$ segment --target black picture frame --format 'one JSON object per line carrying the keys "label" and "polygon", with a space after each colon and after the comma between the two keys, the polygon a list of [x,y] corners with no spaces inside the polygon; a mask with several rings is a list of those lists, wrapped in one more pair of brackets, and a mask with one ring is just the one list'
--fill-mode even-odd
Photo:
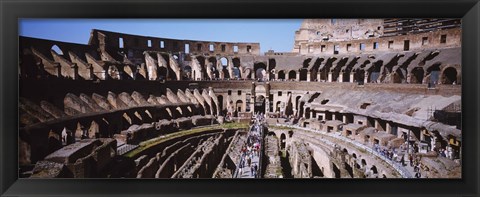
{"label": "black picture frame", "polygon": [[[480,6],[479,0],[391,0],[385,1],[377,0],[295,1],[263,0],[238,2],[233,0],[223,1],[209,0],[195,1],[187,0],[173,1],[169,0],[155,1],[145,0],[141,1],[77,0],[62,1],[58,0],[20,1],[0,0],[0,7],[0,44],[0,87],[0,195],[5,196],[188,196],[381,196],[479,196],[479,134],[479,92]],[[107,179],[72,180],[58,179],[41,180],[31,179],[18,179],[17,137],[18,121],[18,19],[23,18],[386,18],[384,17],[437,18],[462,18],[462,94],[463,156],[462,179],[457,180],[439,179],[377,179],[359,180],[329,179],[270,180],[204,179],[199,180]]]}

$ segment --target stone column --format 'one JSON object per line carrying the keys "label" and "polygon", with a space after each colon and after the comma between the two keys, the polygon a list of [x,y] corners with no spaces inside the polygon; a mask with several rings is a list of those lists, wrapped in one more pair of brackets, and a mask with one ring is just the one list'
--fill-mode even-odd
{"label": "stone column", "polygon": [[110,76],[108,72],[109,66],[110,65],[106,64],[103,66],[104,70],[104,80],[109,80],[110,78]]}
{"label": "stone column", "polygon": [[311,71],[307,71],[307,82],[310,82],[311,80]]}
{"label": "stone column", "polygon": [[321,73],[319,69],[317,72],[317,81],[320,81],[321,79]]}
{"label": "stone column", "polygon": [[328,82],[332,82],[332,74],[329,70],[328,75]]}
{"label": "stone column", "polygon": [[89,71],[89,80],[93,80],[94,78],[94,72],[93,65],[89,63],[87,66],[87,68]]}
{"label": "stone column", "polygon": [[364,73],[364,84],[367,84],[368,82],[368,73],[366,70]]}
{"label": "stone column", "polygon": [[387,133],[392,134],[392,128],[389,122],[387,122],[386,125],[386,129],[385,129]]}
{"label": "stone column", "polygon": [[354,74],[356,73],[352,72],[350,74],[350,82],[353,83],[354,81]]}
{"label": "stone column", "polygon": [[343,72],[339,72],[339,74],[337,82],[344,82],[343,77]]}
{"label": "stone column", "polygon": [[55,61],[54,66],[56,69],[56,73],[57,77],[60,77],[58,78],[62,77],[61,68],[61,64],[57,62],[56,63]]}
{"label": "stone column", "polygon": [[300,70],[297,70],[296,75],[296,81],[300,81]]}
{"label": "stone column", "polygon": [[78,65],[75,63],[74,62],[71,66],[71,67],[73,70],[73,74],[72,78],[75,80],[77,80],[79,77],[78,69]]}

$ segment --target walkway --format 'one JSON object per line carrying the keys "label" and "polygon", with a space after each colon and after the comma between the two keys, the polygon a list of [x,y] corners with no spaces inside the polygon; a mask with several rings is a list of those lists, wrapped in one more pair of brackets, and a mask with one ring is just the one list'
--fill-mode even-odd
{"label": "walkway", "polygon": [[238,167],[234,174],[234,178],[259,178],[262,176],[256,172],[261,172],[261,153],[263,150],[262,146],[263,126],[262,121],[263,123],[263,117],[257,117],[254,124],[251,127],[248,133],[247,141],[243,148],[240,151],[242,156],[240,160],[237,165]]}

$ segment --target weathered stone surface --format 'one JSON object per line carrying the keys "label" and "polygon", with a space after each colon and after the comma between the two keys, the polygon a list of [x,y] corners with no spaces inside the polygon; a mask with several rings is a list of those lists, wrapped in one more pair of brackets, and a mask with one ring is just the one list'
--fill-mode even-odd
{"label": "weathered stone surface", "polygon": [[89,113],[93,112],[93,109],[87,104],[74,94],[69,93],[65,96],[64,101],[64,106],[66,110],[68,109],[69,111],[72,110],[82,113]]}
{"label": "weathered stone surface", "polygon": [[100,107],[95,101],[95,100],[85,94],[81,93],[80,95],[80,99],[89,106],[89,108],[96,112],[102,111],[102,107],[101,109]]}
{"label": "weathered stone surface", "polygon": [[105,98],[105,97],[100,95],[96,93],[93,93],[92,96],[92,98],[97,104],[98,105],[105,110],[109,110],[108,111],[113,109],[109,102],[110,101]]}
{"label": "weathered stone surface", "polygon": [[32,173],[31,178],[73,178],[73,175],[63,163],[59,163],[50,161],[41,161],[37,162],[34,168]]}

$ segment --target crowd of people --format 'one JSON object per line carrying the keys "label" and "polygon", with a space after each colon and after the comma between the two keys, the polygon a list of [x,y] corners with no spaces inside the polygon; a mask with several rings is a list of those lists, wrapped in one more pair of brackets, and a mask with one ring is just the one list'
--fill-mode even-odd
{"label": "crowd of people", "polygon": [[261,113],[257,113],[254,117],[254,122],[250,129],[247,138],[246,143],[241,150],[241,154],[238,171],[240,179],[244,173],[248,171],[250,172],[250,176],[256,178],[260,176],[258,172],[259,170],[259,163],[254,163],[255,158],[259,159],[261,152],[261,146],[262,140],[261,142],[262,135],[261,130],[262,124],[264,121],[264,115]]}

